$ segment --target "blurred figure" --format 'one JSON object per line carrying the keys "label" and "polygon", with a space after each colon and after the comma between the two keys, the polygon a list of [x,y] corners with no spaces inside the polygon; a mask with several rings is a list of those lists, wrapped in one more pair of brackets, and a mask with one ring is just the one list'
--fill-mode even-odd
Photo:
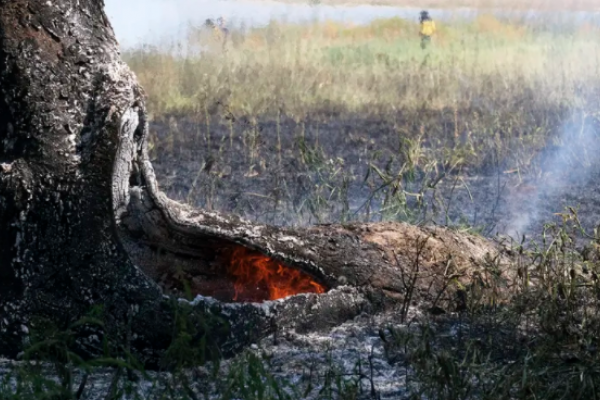
{"label": "blurred figure", "polygon": [[430,44],[432,35],[435,33],[436,29],[435,23],[429,15],[428,11],[424,10],[425,11],[421,11],[419,20],[420,24],[420,32],[419,32],[421,39],[421,48],[423,49],[427,48]]}
{"label": "blurred figure", "polygon": [[225,20],[222,16],[217,19],[217,23],[219,28],[222,33],[227,34],[229,33],[229,31],[226,27],[225,24]]}
{"label": "blurred figure", "polygon": [[208,18],[210,19],[206,19],[205,24],[206,27],[212,29],[216,28],[215,27],[215,23],[211,20],[213,19]]}
{"label": "blurred figure", "polygon": [[218,39],[222,42],[223,49],[225,49],[226,43],[228,39],[229,35],[229,29],[226,27],[225,23],[225,19],[222,17],[218,17],[217,22],[216,31]]}
{"label": "blurred figure", "polygon": [[226,43],[229,36],[229,29],[225,25],[225,20],[223,17],[219,17],[216,24],[212,19],[207,19],[205,22],[205,26],[213,31],[214,38],[218,41],[222,43],[223,50],[225,47]]}

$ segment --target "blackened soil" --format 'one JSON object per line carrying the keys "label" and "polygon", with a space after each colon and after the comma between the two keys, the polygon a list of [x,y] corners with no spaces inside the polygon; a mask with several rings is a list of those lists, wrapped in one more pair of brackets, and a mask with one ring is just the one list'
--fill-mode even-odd
{"label": "blackened soil", "polygon": [[[200,207],[239,214],[257,222],[286,225],[302,225],[328,222],[398,220],[475,228],[486,235],[539,236],[547,222],[561,222],[563,212],[570,206],[577,210],[581,223],[590,233],[600,220],[600,157],[595,156],[600,148],[596,127],[586,125],[585,131],[564,125],[552,135],[552,146],[514,149],[533,161],[521,168],[510,168],[519,162],[509,147],[501,158],[493,145],[488,146],[474,133],[457,135],[450,114],[435,122],[435,135],[427,133],[427,123],[402,122],[402,118],[354,117],[305,118],[300,121],[289,118],[266,119],[262,121],[215,119],[172,118],[151,124],[153,162],[161,188],[172,198]],[[474,145],[479,153],[475,162],[453,163],[453,158],[443,154],[472,154]]]}

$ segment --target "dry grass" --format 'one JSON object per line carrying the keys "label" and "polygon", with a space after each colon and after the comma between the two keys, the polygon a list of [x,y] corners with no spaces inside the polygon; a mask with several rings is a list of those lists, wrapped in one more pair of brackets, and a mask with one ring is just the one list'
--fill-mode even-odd
{"label": "dry grass", "polygon": [[236,115],[272,115],[282,112],[289,115],[300,115],[327,110],[351,112],[392,113],[402,109],[480,108],[500,111],[513,107],[516,97],[528,102],[527,107],[533,109],[549,109],[569,102],[580,103],[587,100],[587,89],[600,81],[600,42],[593,40],[599,29],[589,26],[564,27],[559,33],[540,22],[528,25],[501,21],[490,15],[483,14],[470,23],[441,24],[431,52],[423,52],[419,46],[416,23],[400,19],[377,20],[366,26],[352,26],[329,22],[304,26],[273,23],[264,28],[250,30],[245,34],[235,32],[225,52],[200,29],[190,35],[188,48],[213,47],[214,51],[202,53],[202,57],[180,52],[175,48],[143,48],[124,55],[149,93],[152,110],[159,115],[171,113],[191,113],[219,103]]}
{"label": "dry grass", "polygon": [[600,7],[597,1],[593,0],[531,0],[527,1],[511,0],[424,0],[420,1],[414,0],[267,0],[289,3],[304,3],[330,5],[364,5],[364,4],[400,7],[429,8],[451,9],[462,8],[469,8],[481,10],[490,9],[527,10],[562,11],[566,10],[571,11],[597,11]]}

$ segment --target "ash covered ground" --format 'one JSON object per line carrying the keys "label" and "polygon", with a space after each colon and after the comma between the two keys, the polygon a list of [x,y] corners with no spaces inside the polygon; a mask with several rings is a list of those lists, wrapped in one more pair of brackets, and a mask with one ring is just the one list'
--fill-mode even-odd
{"label": "ash covered ground", "polygon": [[[135,380],[127,379],[124,373],[117,373],[115,368],[91,368],[89,372],[81,399],[98,400],[107,398],[107,393],[116,388],[122,391],[121,399],[160,399],[178,392],[185,393],[184,386],[191,389],[196,397],[190,397],[189,391],[183,398],[221,399],[226,398],[263,398],[259,397],[227,397],[227,393],[239,393],[239,388],[230,386],[248,384],[248,392],[252,394],[252,383],[250,378],[231,379],[231,374],[241,371],[251,377],[254,360],[259,360],[254,371],[263,380],[273,378],[277,386],[283,395],[275,398],[302,399],[403,399],[409,396],[408,385],[415,385],[408,363],[401,350],[391,344],[390,329],[415,329],[416,325],[400,324],[398,314],[382,314],[374,316],[363,314],[354,319],[327,331],[299,334],[292,331],[266,338],[249,349],[245,354],[216,366],[210,364],[205,367],[191,368],[182,373],[148,371],[146,377],[134,372]],[[17,387],[15,373],[24,363],[0,359],[0,375],[3,379],[3,385]],[[35,370],[59,383],[56,371],[50,364],[36,364]],[[73,387],[78,388],[87,371],[74,369]],[[413,309],[409,314],[409,319],[418,318],[418,314]],[[450,335],[450,330],[444,329],[440,334]],[[219,371],[215,379],[215,367]],[[265,367],[265,375],[259,371]]]}
{"label": "ash covered ground", "polygon": [[[532,155],[536,168],[517,170],[501,162],[483,167],[446,170],[439,166],[428,171],[417,168],[410,180],[402,180],[405,204],[388,202],[394,186],[381,188],[385,180],[377,171],[394,177],[405,162],[402,138],[391,123],[376,119],[302,123],[294,121],[230,124],[225,120],[210,126],[184,119],[152,124],[154,165],[161,187],[170,197],[196,206],[240,214],[249,219],[269,224],[300,225],[329,222],[398,219],[419,223],[439,223],[462,228],[474,227],[487,236],[503,235],[539,237],[545,223],[558,221],[567,206],[576,208],[582,224],[590,233],[598,223],[600,212],[600,166],[597,159],[598,142],[595,129],[580,131],[569,129],[545,149]],[[251,365],[251,355],[258,355],[268,373],[291,398],[323,399],[344,398],[344,393],[355,393],[359,399],[401,399],[409,396],[410,389],[418,388],[406,354],[390,336],[390,332],[414,329],[421,325],[433,326],[436,336],[447,338],[459,347],[460,315],[445,315],[449,323],[432,324],[431,316],[423,317],[414,307],[405,320],[396,312],[373,315],[363,314],[332,329],[304,334],[291,331],[266,338],[251,348],[247,354],[222,363],[219,370],[224,382],[237,382],[228,375],[242,364]],[[168,373],[150,372],[148,377],[131,384],[131,394],[122,398],[158,398],[181,383],[180,378]],[[187,371],[189,383],[197,398],[220,399],[226,390],[208,366]],[[116,370],[98,368],[90,375],[83,399],[104,399],[114,380]],[[5,361],[0,363],[0,375],[8,377],[4,385],[14,385],[14,367],[23,364]],[[73,381],[80,382],[84,372],[78,370]],[[54,374],[48,365],[48,377]]]}

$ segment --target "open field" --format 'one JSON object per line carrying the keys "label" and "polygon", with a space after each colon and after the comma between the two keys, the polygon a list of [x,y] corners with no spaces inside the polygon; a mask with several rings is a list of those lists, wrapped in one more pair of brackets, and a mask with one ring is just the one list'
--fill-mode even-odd
{"label": "open field", "polygon": [[[0,362],[0,400],[51,399],[270,399],[597,399],[600,381],[600,238],[596,228],[600,219],[600,46],[597,27],[570,25],[555,27],[541,20],[525,25],[482,14],[473,21],[442,24],[431,48],[420,50],[416,23],[399,19],[380,20],[361,27],[330,23],[298,25],[273,22],[267,27],[232,32],[226,46],[208,30],[197,28],[186,43],[135,49],[123,54],[147,91],[151,120],[153,161],[161,187],[169,196],[204,208],[236,213],[266,223],[292,225],[357,221],[403,221],[426,224],[435,223],[485,236],[510,233],[515,240],[506,239],[520,277],[515,287],[499,288],[493,279],[482,279],[463,289],[470,294],[461,310],[422,309],[408,297],[399,309],[380,315],[362,315],[338,327],[314,333],[291,332],[270,336],[233,359],[189,367],[206,356],[206,340],[191,346],[193,334],[181,320],[165,363],[173,368],[168,371],[144,371],[135,361],[104,358],[85,363],[69,351],[70,333],[47,330],[33,335],[32,355],[42,355],[49,362]],[[498,302],[496,289],[510,292],[510,302]],[[487,267],[491,276],[499,275],[493,258]],[[457,276],[449,276],[447,284],[459,286]],[[410,270],[410,277],[419,278],[419,270]]]}
{"label": "open field", "polygon": [[334,5],[362,5],[366,4],[399,7],[450,9],[457,8],[468,8],[482,10],[496,9],[501,10],[529,10],[552,11],[562,11],[566,10],[575,11],[596,11],[600,10],[600,5],[594,0],[532,0],[528,1],[510,0],[425,0],[421,1],[413,0],[307,0],[266,0],[269,1],[277,1],[293,3],[306,2],[313,4]]}
{"label": "open field", "polygon": [[210,34],[199,28],[190,34],[187,52],[179,51],[179,45],[140,49],[124,54],[148,90],[153,109],[158,116],[173,113],[199,114],[198,108],[205,105],[212,109],[217,103],[239,116],[275,115],[279,112],[297,117],[307,113],[356,112],[373,114],[420,108],[435,110],[473,107],[501,112],[510,110],[510,102],[516,96],[532,110],[574,104],[586,98],[586,89],[595,83],[598,69],[598,44],[594,37],[600,30],[596,27],[585,25],[546,26],[544,21],[534,21],[527,25],[504,22],[484,13],[473,22],[440,24],[431,53],[419,49],[416,22],[399,19],[379,20],[365,26],[351,26],[331,22],[309,25],[284,25],[274,22],[264,28],[252,29],[245,34],[234,32],[224,51],[208,52],[199,57],[190,54],[195,49],[221,46],[211,42]]}
{"label": "open field", "polygon": [[[145,48],[124,54],[147,90],[155,119],[157,168],[170,195],[199,206],[235,212],[266,222],[289,224],[358,220],[401,219],[416,222],[430,221],[475,226],[487,232],[516,233],[505,216],[523,207],[515,207],[515,192],[555,198],[558,202],[532,201],[535,215],[543,208],[539,223],[526,231],[517,223],[519,233],[540,232],[544,220],[563,210],[565,192],[580,199],[586,190],[592,156],[600,80],[600,44],[592,38],[598,29],[590,26],[548,26],[541,20],[527,26],[505,22],[484,14],[473,21],[442,25],[430,51],[420,50],[415,23],[399,19],[379,20],[363,27],[337,24],[289,25],[275,23],[243,33],[234,31],[224,51],[210,33],[200,29],[190,35],[188,47],[210,49],[201,56],[177,51],[177,47]],[[551,173],[560,164],[561,174]],[[578,175],[577,181],[563,177]]]}

